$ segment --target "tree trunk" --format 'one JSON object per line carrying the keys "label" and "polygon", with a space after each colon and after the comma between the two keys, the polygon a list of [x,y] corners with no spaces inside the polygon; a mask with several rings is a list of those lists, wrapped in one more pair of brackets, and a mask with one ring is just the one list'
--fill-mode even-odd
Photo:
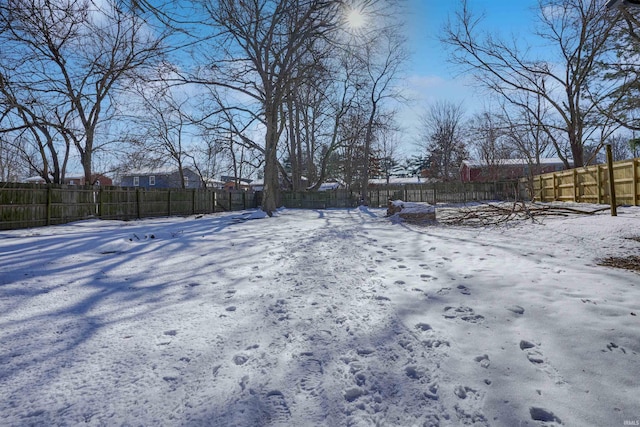
{"label": "tree trunk", "polygon": [[272,109],[265,112],[266,118],[265,153],[263,201],[262,209],[271,217],[276,210],[279,199],[279,173],[277,155],[277,122],[276,112]]}
{"label": "tree trunk", "polygon": [[372,108],[366,128],[363,161],[363,172],[361,178],[361,205],[367,206],[369,201],[368,200],[369,173],[370,159],[371,145],[373,137],[373,130],[374,120],[376,116],[376,103],[374,100]]}

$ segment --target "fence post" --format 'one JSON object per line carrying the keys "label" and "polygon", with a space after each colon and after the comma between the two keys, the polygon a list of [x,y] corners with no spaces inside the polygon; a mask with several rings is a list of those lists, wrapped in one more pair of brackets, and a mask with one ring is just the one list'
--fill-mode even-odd
{"label": "fence post", "polygon": [[615,191],[615,187],[613,166],[613,162],[612,149],[611,144],[607,144],[606,147],[607,163],[608,167],[609,187],[610,196],[611,216],[617,216],[617,204]]}
{"label": "fence post", "polygon": [[633,202],[635,206],[639,206],[639,200],[638,193],[639,187],[638,182],[639,178],[638,173],[638,166],[640,166],[640,160],[638,159],[632,159],[632,165],[633,187]]}
{"label": "fence post", "polygon": [[597,175],[596,177],[597,193],[597,203],[600,204],[602,203],[602,182],[601,178],[602,168],[600,164],[598,164],[597,167],[596,171]]}
{"label": "fence post", "polygon": [[98,191],[98,216],[100,219],[103,215],[103,189],[101,186]]}
{"label": "fence post", "polygon": [[[539,186],[540,202],[544,202],[545,201],[544,186],[544,180],[542,175],[539,175]],[[535,192],[534,194],[534,201],[535,199]]]}
{"label": "fence post", "polygon": [[573,168],[573,199],[574,203],[579,201],[579,197],[578,193],[579,191],[578,178],[578,174],[577,169]]}
{"label": "fence post", "polygon": [[141,206],[140,187],[136,188],[136,204],[137,218],[140,219],[141,217]]}
{"label": "fence post", "polygon": [[167,190],[168,206],[167,204],[168,210],[168,215],[166,216],[171,216],[171,189]]}
{"label": "fence post", "polygon": [[46,215],[46,224],[48,227],[51,223],[52,198],[52,184],[48,184],[47,187],[47,194]]}
{"label": "fence post", "polygon": [[554,172],[553,177],[553,200],[556,201],[558,200],[558,191],[556,174]]}

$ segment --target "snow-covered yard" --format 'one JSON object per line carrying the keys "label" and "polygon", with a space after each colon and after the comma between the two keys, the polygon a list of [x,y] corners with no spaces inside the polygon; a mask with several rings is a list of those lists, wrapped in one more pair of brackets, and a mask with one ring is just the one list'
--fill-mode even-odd
{"label": "snow-covered yard", "polygon": [[596,265],[600,257],[639,255],[640,207],[626,207],[614,219],[605,212],[591,216],[549,217],[538,223],[522,222],[496,227],[413,226],[388,220],[382,208],[320,211],[282,210],[277,217],[243,221],[238,213],[127,222],[87,221],[61,226],[0,233],[0,424],[9,426],[42,425],[373,426],[535,426],[542,425],[619,426],[640,421],[640,273]]}

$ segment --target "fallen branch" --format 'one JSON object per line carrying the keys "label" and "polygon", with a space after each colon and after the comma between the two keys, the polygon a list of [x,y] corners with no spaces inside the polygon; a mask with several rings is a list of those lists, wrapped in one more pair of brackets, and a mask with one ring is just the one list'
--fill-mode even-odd
{"label": "fallen branch", "polygon": [[551,216],[592,215],[609,209],[609,207],[600,208],[592,210],[586,210],[563,206],[544,205],[540,205],[518,201],[509,204],[505,203],[498,204],[492,203],[483,203],[477,206],[461,208],[443,208],[439,209],[439,222],[445,224],[454,225],[477,226],[496,225],[513,221],[529,220],[536,221],[538,217]]}

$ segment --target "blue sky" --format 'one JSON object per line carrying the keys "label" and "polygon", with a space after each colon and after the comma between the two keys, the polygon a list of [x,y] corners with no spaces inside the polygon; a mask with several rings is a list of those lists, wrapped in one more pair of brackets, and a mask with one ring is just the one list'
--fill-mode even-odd
{"label": "blue sky", "polygon": [[[469,86],[469,78],[462,75],[447,62],[447,54],[438,39],[441,30],[449,15],[452,16],[459,4],[457,0],[407,0],[406,32],[409,42],[409,48],[412,54],[406,69],[406,82],[414,99],[412,103],[400,112],[399,122],[406,131],[406,136],[403,140],[403,150],[410,154],[418,149],[414,142],[417,138],[418,115],[431,103],[440,100],[445,100],[462,103],[465,110],[469,115],[483,107],[484,99],[473,87]],[[474,12],[484,13],[483,29],[492,33],[498,32],[508,36],[512,33],[525,38],[532,28],[532,21],[535,17],[536,0],[470,0],[469,5]]]}

